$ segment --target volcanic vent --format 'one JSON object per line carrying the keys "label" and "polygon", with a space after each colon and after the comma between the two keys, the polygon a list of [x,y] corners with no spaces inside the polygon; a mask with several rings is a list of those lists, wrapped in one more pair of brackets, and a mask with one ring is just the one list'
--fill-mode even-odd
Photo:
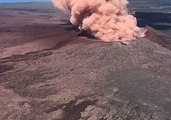
{"label": "volcanic vent", "polygon": [[129,14],[129,12],[127,8],[128,1],[126,0],[53,0],[54,5],[59,8],[65,11],[69,11],[71,15],[70,20],[70,21],[73,25],[78,27],[81,30],[85,30],[90,31],[92,35],[93,35],[98,39],[108,42],[115,41],[129,40],[133,40],[142,37],[146,36],[145,35],[146,30],[143,28],[139,28],[137,25],[137,20],[133,15]]}

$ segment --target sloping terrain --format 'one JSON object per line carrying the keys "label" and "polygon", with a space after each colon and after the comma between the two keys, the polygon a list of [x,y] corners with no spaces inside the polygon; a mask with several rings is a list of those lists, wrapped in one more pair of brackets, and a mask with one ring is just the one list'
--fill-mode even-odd
{"label": "sloping terrain", "polygon": [[125,43],[116,42],[112,43],[105,43],[89,38],[84,34],[76,30],[69,24],[56,18],[60,13],[55,14],[51,11],[46,13],[38,11],[18,9],[4,9],[0,11],[0,88],[0,120],[87,120],[171,120],[171,65],[171,37],[149,27],[145,38],[133,41],[128,41]]}

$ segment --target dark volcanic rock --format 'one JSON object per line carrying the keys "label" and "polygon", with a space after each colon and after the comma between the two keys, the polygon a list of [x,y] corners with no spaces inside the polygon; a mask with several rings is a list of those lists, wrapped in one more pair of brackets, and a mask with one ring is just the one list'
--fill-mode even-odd
{"label": "dark volcanic rock", "polygon": [[[100,42],[80,35],[70,24],[61,24],[53,22],[47,18],[41,17],[42,13],[36,13],[38,21],[32,21],[23,16],[17,17],[19,13],[16,13],[12,18],[19,21],[23,24],[13,25],[11,19],[5,19],[10,16],[11,12],[4,10],[6,16],[1,16],[6,24],[0,26],[0,99],[0,120],[167,120],[171,119],[171,64],[171,38],[160,32],[148,27],[147,37],[133,41],[127,41],[128,44],[123,44],[119,42],[109,43]],[[28,11],[16,10],[24,13],[32,18],[35,18],[33,11]]]}

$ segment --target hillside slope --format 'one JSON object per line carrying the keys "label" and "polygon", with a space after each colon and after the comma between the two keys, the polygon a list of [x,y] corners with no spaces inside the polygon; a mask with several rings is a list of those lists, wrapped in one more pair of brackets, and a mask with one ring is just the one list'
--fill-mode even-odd
{"label": "hillside slope", "polygon": [[0,11],[0,68],[0,119],[5,120],[80,120],[108,120],[112,119],[117,120],[170,120],[171,118],[171,61],[171,41],[170,37],[152,28],[148,27],[148,31],[146,37],[133,41],[128,41],[127,44],[118,42],[110,43],[106,43],[94,40],[89,38],[83,34],[81,34],[63,19],[63,21],[58,21],[54,14],[49,13],[33,12],[33,10],[5,10]]}

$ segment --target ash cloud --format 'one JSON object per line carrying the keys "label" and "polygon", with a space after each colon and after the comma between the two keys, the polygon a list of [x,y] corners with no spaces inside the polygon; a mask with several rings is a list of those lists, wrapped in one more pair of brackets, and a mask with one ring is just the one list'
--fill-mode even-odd
{"label": "ash cloud", "polygon": [[145,35],[146,30],[143,28],[139,28],[137,25],[137,20],[133,15],[129,14],[129,12],[127,8],[128,2],[127,0],[52,0],[55,6],[65,11],[69,11],[71,15],[70,20],[70,21],[74,26],[78,26],[80,30],[86,30],[92,32],[90,33],[96,37],[96,38],[106,42],[117,41],[130,40],[134,40],[141,37],[144,37]]}

